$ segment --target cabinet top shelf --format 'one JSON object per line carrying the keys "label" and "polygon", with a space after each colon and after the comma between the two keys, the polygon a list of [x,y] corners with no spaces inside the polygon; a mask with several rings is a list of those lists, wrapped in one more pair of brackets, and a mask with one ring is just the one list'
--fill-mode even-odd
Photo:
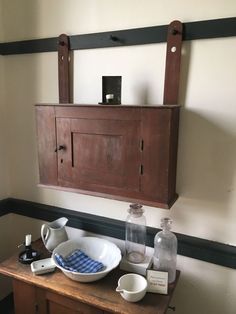
{"label": "cabinet top shelf", "polygon": [[100,108],[98,107],[105,108],[105,107],[110,108],[148,108],[169,109],[180,108],[181,106],[177,104],[175,105],[141,105],[133,104],[135,105],[127,104],[118,105],[98,104],[81,104],[69,103],[65,104],[59,103],[38,103],[34,106],[46,106],[73,107],[95,107]]}

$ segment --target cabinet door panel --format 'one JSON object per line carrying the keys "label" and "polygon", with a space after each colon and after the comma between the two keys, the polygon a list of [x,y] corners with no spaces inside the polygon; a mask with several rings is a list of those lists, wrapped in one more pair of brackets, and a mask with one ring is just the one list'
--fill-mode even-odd
{"label": "cabinet door panel", "polygon": [[76,313],[78,314],[78,312],[69,308],[66,307],[53,302],[49,302],[48,309],[49,307],[48,312],[48,314],[50,313],[51,314],[76,314]]}
{"label": "cabinet door panel", "polygon": [[92,306],[61,296],[50,292],[46,292],[45,294],[45,298],[47,303],[47,313],[50,314],[101,314],[104,312],[103,311]]}
{"label": "cabinet door panel", "polygon": [[140,122],[136,121],[75,119],[71,119],[57,118],[57,136],[59,144],[65,146],[65,149],[58,152],[58,172],[59,182],[68,186],[71,184],[80,188],[91,188],[101,186],[119,188],[123,188],[139,191],[139,173],[140,153],[139,149],[140,129]]}

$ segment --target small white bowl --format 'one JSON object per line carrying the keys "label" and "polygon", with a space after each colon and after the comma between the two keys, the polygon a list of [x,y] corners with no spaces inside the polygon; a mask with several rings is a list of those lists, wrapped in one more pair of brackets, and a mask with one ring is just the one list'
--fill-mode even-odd
{"label": "small white bowl", "polygon": [[127,274],[122,276],[118,281],[118,286],[116,289],[125,300],[131,302],[136,302],[140,300],[145,296],[147,289],[147,283],[146,279],[142,276],[137,274],[134,274],[130,273],[132,274]]}
{"label": "small white bowl", "polygon": [[[119,265],[121,258],[121,252],[119,248],[113,243],[107,240],[95,237],[82,237],[75,240],[69,240],[60,244],[54,249],[52,254],[52,258],[56,266],[68,277],[73,280],[81,282],[92,282],[100,279],[106,276],[108,273]],[[67,270],[59,265],[55,257],[55,253],[57,253],[64,257],[68,256],[71,253],[77,249],[80,249],[87,255],[91,258],[102,263],[105,267],[104,266],[104,270],[94,273],[84,273],[74,272]]]}

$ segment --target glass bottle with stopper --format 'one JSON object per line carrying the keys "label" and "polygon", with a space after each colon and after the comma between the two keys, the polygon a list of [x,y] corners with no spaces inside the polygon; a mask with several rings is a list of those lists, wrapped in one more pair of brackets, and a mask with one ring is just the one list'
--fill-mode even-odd
{"label": "glass bottle with stopper", "polygon": [[174,281],[176,276],[176,271],[177,249],[177,239],[175,235],[170,231],[172,223],[172,220],[169,218],[161,218],[161,225],[162,231],[157,233],[154,239],[154,247],[153,266],[154,270],[163,271],[168,272],[168,282],[170,283]]}
{"label": "glass bottle with stopper", "polygon": [[129,215],[127,216],[126,223],[126,234],[125,243],[126,259],[130,262],[135,263],[139,263],[143,262],[145,258],[146,246],[146,219],[144,215],[143,216],[144,211],[141,204],[131,204],[128,210]]}

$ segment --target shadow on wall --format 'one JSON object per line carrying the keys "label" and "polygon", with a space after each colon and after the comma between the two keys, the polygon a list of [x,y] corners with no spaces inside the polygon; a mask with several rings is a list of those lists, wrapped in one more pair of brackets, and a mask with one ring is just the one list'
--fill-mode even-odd
{"label": "shadow on wall", "polygon": [[179,104],[183,106],[185,105],[186,101],[186,96],[188,83],[189,71],[190,64],[191,50],[191,42],[183,42],[182,45],[181,63],[180,74],[179,93]]}
{"label": "shadow on wall", "polygon": [[181,113],[180,122],[180,131],[179,152],[178,157],[179,161],[178,174],[178,193],[184,197],[194,199],[199,199],[203,201],[217,202],[224,205],[225,209],[229,205],[233,189],[233,182],[235,178],[236,160],[236,140],[235,135],[218,125],[213,121],[208,119],[204,116],[194,111],[184,109]]}
{"label": "shadow on wall", "polygon": [[227,125],[224,129],[214,118],[209,119],[209,114],[204,112],[185,109],[188,84],[189,71],[191,55],[191,42],[183,42],[182,53],[180,81],[179,102],[182,106],[180,117],[179,143],[177,176],[177,188],[178,194],[185,198],[217,203],[225,208],[229,206],[232,196],[233,188],[236,172],[236,138],[232,130],[230,134]]}

